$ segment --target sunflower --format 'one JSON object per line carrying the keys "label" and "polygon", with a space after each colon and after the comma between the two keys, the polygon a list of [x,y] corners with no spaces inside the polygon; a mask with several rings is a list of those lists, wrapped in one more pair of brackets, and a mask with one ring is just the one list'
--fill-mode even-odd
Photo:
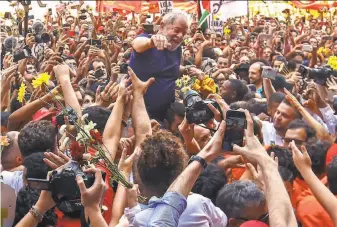
{"label": "sunflower", "polygon": [[337,70],[337,56],[332,56],[331,57],[330,56],[328,60],[328,64],[333,70]]}
{"label": "sunflower", "polygon": [[21,103],[23,102],[25,96],[26,90],[26,85],[23,83],[21,83],[18,94],[17,100]]}
{"label": "sunflower", "polygon": [[181,90],[182,93],[184,94],[188,91],[192,89],[189,87],[183,87]]}
{"label": "sunflower", "polygon": [[40,87],[44,84],[48,85],[50,79],[50,75],[47,73],[41,73],[38,78],[34,79],[32,82],[32,84],[35,89]]}
{"label": "sunflower", "polygon": [[183,77],[181,79],[184,86],[187,86],[190,80],[190,77],[187,75],[183,75]]}
{"label": "sunflower", "polygon": [[176,82],[176,86],[180,88],[181,86],[182,88],[182,83],[181,79],[177,79]]}

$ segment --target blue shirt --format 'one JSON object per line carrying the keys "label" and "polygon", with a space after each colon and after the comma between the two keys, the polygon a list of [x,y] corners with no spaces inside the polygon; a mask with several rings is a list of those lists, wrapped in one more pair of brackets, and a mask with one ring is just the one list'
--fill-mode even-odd
{"label": "blue shirt", "polygon": [[[157,81],[149,87],[144,97],[147,110],[150,117],[163,120],[166,111],[175,100],[175,82],[179,75],[179,68],[181,60],[181,47],[179,47],[174,51],[170,51],[166,49],[162,50],[158,50],[154,48],[149,49],[142,53],[132,52],[129,64],[139,79],[145,81],[152,77]],[[152,37],[148,34],[142,34],[137,37]]]}

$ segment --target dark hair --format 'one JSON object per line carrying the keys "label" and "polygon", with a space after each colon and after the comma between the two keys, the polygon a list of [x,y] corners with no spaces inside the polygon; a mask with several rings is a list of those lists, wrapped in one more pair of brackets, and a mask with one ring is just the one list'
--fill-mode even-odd
{"label": "dark hair", "polygon": [[236,101],[238,102],[234,102],[230,104],[230,109],[233,110],[237,110],[241,108],[243,109],[247,109],[248,107],[248,103],[245,101]]}
{"label": "dark hair", "polygon": [[213,203],[215,203],[217,194],[220,189],[226,184],[227,179],[224,170],[217,165],[211,163],[207,165],[207,166],[201,173],[199,176],[192,189],[192,192],[197,193],[204,196],[205,197],[209,198]]}
{"label": "dark hair", "polygon": [[83,114],[88,114],[87,120],[90,122],[91,121],[95,123],[96,123],[95,129],[96,129],[102,134],[103,134],[105,126],[108,120],[111,113],[111,110],[108,109],[103,107],[97,106],[91,106],[89,107],[88,107],[83,110]]}
{"label": "dark hair", "polygon": [[90,90],[85,90],[84,94],[81,96],[85,97],[83,96],[88,95],[94,98],[95,98],[96,95],[95,92],[94,92]]}
{"label": "dark hair", "polygon": [[99,59],[95,58],[97,59],[95,59],[89,64],[88,71],[94,70],[93,64],[96,62],[101,62],[105,63],[103,60]]}
{"label": "dark hair", "polygon": [[[275,156],[278,157],[278,165],[283,167],[290,171],[293,178],[290,179],[290,181],[293,181],[296,176],[298,175],[298,171],[295,165],[292,157],[292,153],[288,148],[284,148],[279,146],[270,146],[267,150],[267,152],[270,156],[271,152],[274,152]],[[283,172],[285,172],[284,170]],[[287,175],[289,175],[288,173]]]}
{"label": "dark hair", "polygon": [[45,157],[43,152],[37,152],[39,153],[34,153],[24,158],[24,165],[26,169],[26,178],[31,178],[46,179],[47,177],[48,171],[52,170],[45,164],[43,160]]}
{"label": "dark hair", "polygon": [[287,129],[305,129],[306,133],[306,140],[316,137],[316,131],[312,128],[303,120],[299,119],[295,119],[289,124]]}
{"label": "dark hair", "polygon": [[255,115],[259,115],[259,114],[263,113],[267,114],[267,106],[266,102],[261,102],[256,100],[256,99],[252,99],[247,102],[247,108],[249,112],[255,114]]}
{"label": "dark hair", "polygon": [[248,91],[248,93],[244,95],[244,96],[242,100],[243,101],[248,101],[252,99],[256,98],[256,94],[257,93]]}
{"label": "dark hair", "polygon": [[68,56],[64,58],[64,61],[69,60],[77,60],[75,58],[71,56]]}
{"label": "dark hair", "polygon": [[34,122],[30,122],[22,128],[18,137],[18,144],[21,152],[24,157],[34,153],[39,152],[53,151],[56,140],[56,134],[57,136],[56,128],[50,121],[44,120]]}
{"label": "dark hair", "polygon": [[255,183],[248,181],[236,181],[230,184],[226,184],[219,192],[217,196],[215,205],[221,209],[226,215],[228,219],[232,218],[236,218],[240,217],[247,206],[256,208],[265,202],[265,197],[263,192],[257,187]]}
{"label": "dark hair", "polygon": [[288,106],[293,108],[295,112],[295,118],[298,119],[302,119],[302,116],[298,110],[292,106],[290,102],[286,99],[285,99],[281,102],[287,105]]}
{"label": "dark hair", "polygon": [[10,114],[9,112],[2,112],[0,113],[1,119],[1,124],[2,126],[6,126],[7,128],[8,121]]}
{"label": "dark hair", "polygon": [[167,111],[166,110],[165,118],[168,122],[170,126],[173,122],[176,115],[182,117],[186,116],[185,115],[185,108],[184,104],[183,104],[179,102],[176,102],[172,103]]}
{"label": "dark hair", "polygon": [[276,103],[280,104],[285,98],[285,94],[280,92],[277,92],[273,93],[270,97],[268,101],[268,106],[273,105],[271,104]]}
{"label": "dark hair", "polygon": [[295,178],[295,176],[292,171],[291,171],[287,168],[283,166],[278,166],[278,170],[281,177],[284,182],[293,182]]}
{"label": "dark hair", "polygon": [[303,53],[301,52],[295,52],[293,56],[294,59],[296,56],[301,56],[304,60],[305,58],[305,57]]}
{"label": "dark hair", "polygon": [[244,96],[248,93],[248,89],[245,83],[240,80],[234,79],[229,79],[230,85],[235,92],[236,90],[236,97],[234,101],[238,101],[242,100]]}
{"label": "dark hair", "polygon": [[326,154],[331,145],[329,142],[317,140],[316,138],[313,138],[306,143],[306,148],[311,159],[312,165],[312,171],[318,176],[322,175],[325,171],[325,166]]}
{"label": "dark hair", "polygon": [[334,156],[333,160],[328,164],[327,169],[327,173],[328,185],[331,192],[335,195],[337,195],[337,156]]}
{"label": "dark hair", "polygon": [[[16,199],[15,218],[13,225],[14,226],[28,213],[31,207],[35,205],[39,198],[40,194],[41,191],[36,189],[32,189],[28,187],[23,187],[19,192]],[[38,223],[37,227],[54,226],[56,226],[57,218],[56,214],[55,213],[54,208],[52,208],[45,213],[41,222]]]}
{"label": "dark hair", "polygon": [[135,161],[140,179],[143,185],[145,185],[147,190],[151,191],[154,195],[158,196],[162,196],[166,191],[174,180],[176,179],[186,166],[187,158],[182,144],[179,139],[169,132],[164,130],[159,130],[152,135],[148,135],[141,145],[141,149],[142,151],[136,161]]}
{"label": "dark hair", "polygon": [[275,79],[273,80],[272,81],[272,85],[275,89],[276,91],[280,91],[280,90],[282,91],[286,86],[286,82],[285,78],[281,75],[276,75]]}
{"label": "dark hair", "polygon": [[279,55],[277,55],[274,59],[272,63],[273,66],[275,61],[280,61],[284,63],[285,65],[287,62],[287,61],[283,56]]}
{"label": "dark hair", "polygon": [[216,60],[216,54],[213,48],[207,48],[209,49],[204,49],[202,55],[203,57],[207,57],[212,59],[215,60]]}

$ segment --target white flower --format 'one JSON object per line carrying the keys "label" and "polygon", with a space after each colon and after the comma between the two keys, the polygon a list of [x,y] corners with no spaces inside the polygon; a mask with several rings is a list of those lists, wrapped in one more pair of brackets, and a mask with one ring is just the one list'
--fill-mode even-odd
{"label": "white flower", "polygon": [[[91,120],[88,124],[83,126],[82,130],[79,131],[76,137],[76,141],[83,143],[87,143],[86,142],[91,140],[92,138],[90,132],[90,130],[94,129],[96,125],[96,123],[93,123]],[[83,116],[85,116],[84,114]]]}
{"label": "white flower", "polygon": [[59,132],[62,136],[63,135],[67,126],[66,125],[62,125],[59,130]]}

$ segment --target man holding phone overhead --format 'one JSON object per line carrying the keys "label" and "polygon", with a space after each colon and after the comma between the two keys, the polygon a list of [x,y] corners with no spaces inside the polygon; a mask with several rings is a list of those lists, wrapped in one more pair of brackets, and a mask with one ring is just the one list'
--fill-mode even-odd
{"label": "man holding phone overhead", "polygon": [[152,77],[154,77],[156,81],[147,91],[144,97],[147,110],[151,118],[162,120],[166,111],[175,100],[175,82],[180,73],[181,52],[181,48],[180,46],[187,31],[188,26],[186,14],[177,11],[169,13],[164,16],[157,34],[150,34],[144,33],[135,38],[132,43],[133,51],[130,60],[130,66],[141,80],[145,81]]}

